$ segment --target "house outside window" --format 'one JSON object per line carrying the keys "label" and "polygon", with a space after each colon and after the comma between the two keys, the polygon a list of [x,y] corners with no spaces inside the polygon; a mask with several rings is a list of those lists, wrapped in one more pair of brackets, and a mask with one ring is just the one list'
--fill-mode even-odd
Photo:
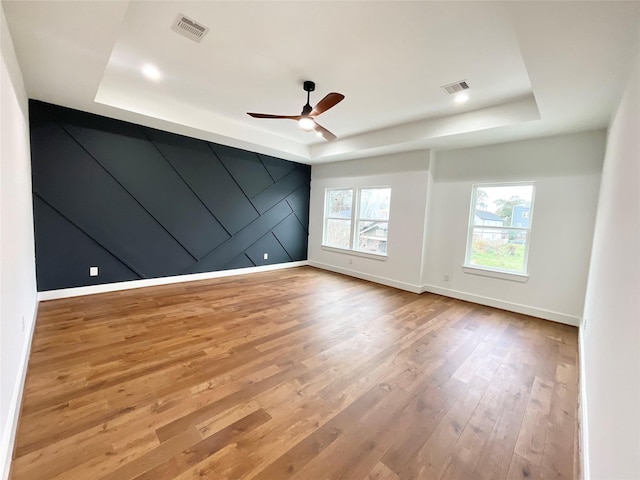
{"label": "house outside window", "polygon": [[465,263],[465,267],[469,267],[500,272],[526,274],[535,186],[531,181],[521,183],[497,184],[479,184],[473,186]]}
{"label": "house outside window", "polygon": [[366,187],[368,188],[327,189],[325,195],[325,212],[323,242],[323,246],[350,250],[377,255],[387,256],[387,244],[391,188],[387,187]]}
{"label": "house outside window", "polygon": [[523,205],[515,205],[513,208],[512,222],[512,226],[521,227],[529,227],[529,217],[530,207]]}

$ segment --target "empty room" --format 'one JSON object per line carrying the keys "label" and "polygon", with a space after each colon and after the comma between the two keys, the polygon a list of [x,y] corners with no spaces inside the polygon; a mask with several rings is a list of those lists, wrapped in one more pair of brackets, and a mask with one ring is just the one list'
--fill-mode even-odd
{"label": "empty room", "polygon": [[134,1],[0,0],[2,69],[0,80],[0,431],[1,479],[22,480],[430,480],[547,479],[640,480],[640,1]]}

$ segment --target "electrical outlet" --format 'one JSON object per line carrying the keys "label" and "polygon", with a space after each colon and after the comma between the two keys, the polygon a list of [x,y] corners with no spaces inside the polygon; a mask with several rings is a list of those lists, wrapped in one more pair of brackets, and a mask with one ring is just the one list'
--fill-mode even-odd
{"label": "electrical outlet", "polygon": [[353,260],[350,258],[348,262],[350,265],[353,263]]}
{"label": "electrical outlet", "polygon": [[263,255],[263,259],[266,260],[268,259],[268,253],[264,253]]}
{"label": "electrical outlet", "polygon": [[443,278],[444,282],[449,282],[450,278],[449,275],[444,275]]}
{"label": "electrical outlet", "polygon": [[91,266],[89,269],[89,275],[93,277],[96,276],[100,275],[99,274],[98,266]]}

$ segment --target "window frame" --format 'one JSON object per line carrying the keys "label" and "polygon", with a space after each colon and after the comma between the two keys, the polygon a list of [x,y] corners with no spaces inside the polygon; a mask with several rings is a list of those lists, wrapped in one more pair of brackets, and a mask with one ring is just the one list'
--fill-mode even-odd
{"label": "window frame", "polygon": [[[325,197],[324,202],[325,206],[324,210],[323,229],[322,245],[332,248],[337,248],[341,249],[343,248],[329,245],[326,245],[326,237],[328,229],[327,227],[330,220],[348,221],[350,223],[349,230],[349,245],[353,245],[353,219],[356,200],[356,192],[354,188],[348,187],[341,188],[329,188],[325,189]],[[330,198],[329,191],[351,191],[352,193],[351,218],[340,217],[330,216]]]}
{"label": "window frame", "polygon": [[[355,254],[359,256],[369,257],[379,259],[386,259],[388,256],[388,233],[386,238],[387,248],[384,253],[378,253],[361,250],[359,248],[359,238],[358,231],[360,222],[378,222],[387,224],[387,233],[389,230],[389,226],[391,219],[391,186],[387,185],[378,185],[374,186],[344,187],[325,187],[323,229],[322,238],[322,247],[329,250],[333,250],[343,253]],[[367,190],[376,190],[379,189],[389,189],[389,214],[386,220],[363,218],[360,217],[362,197],[362,191]],[[349,248],[327,245],[327,226],[329,220],[342,220],[350,222]],[[336,217],[330,216],[330,191],[352,191],[352,200],[351,217],[347,219],[343,217]]]}
{"label": "window frame", "polygon": [[[471,198],[468,223],[467,228],[467,237],[463,267],[463,272],[522,282],[526,282],[529,276],[528,269],[528,260],[530,247],[534,213],[536,186],[536,181],[519,181],[517,182],[478,183],[472,185]],[[512,187],[517,186],[531,186],[532,188],[529,211],[528,226],[523,227],[480,225],[474,223],[476,210],[477,192],[479,188]],[[497,232],[512,231],[525,232],[525,236],[523,260],[523,269],[518,271],[503,268],[472,264],[471,261],[474,229],[479,227]]]}

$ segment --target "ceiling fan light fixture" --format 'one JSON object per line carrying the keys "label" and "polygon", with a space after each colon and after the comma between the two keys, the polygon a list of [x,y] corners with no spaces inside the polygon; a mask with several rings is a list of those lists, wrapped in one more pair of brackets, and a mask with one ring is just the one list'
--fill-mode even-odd
{"label": "ceiling fan light fixture", "polygon": [[308,131],[313,129],[315,125],[315,121],[312,119],[308,117],[301,117],[298,122],[300,127],[304,130]]}

